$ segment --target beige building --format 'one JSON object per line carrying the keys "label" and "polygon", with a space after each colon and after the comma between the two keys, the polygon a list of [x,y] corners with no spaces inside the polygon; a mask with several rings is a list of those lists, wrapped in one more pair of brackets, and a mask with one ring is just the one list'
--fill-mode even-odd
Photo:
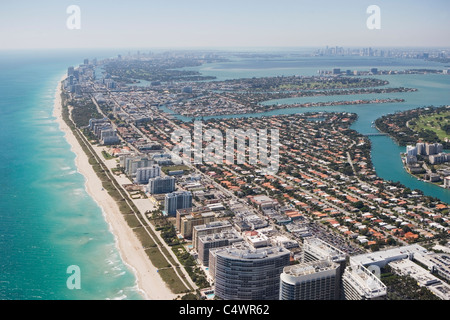
{"label": "beige building", "polygon": [[196,251],[198,248],[198,241],[199,237],[205,236],[210,234],[219,233],[223,231],[232,229],[232,224],[227,220],[223,220],[221,221],[216,221],[206,224],[198,225],[193,227],[193,236],[192,234],[193,247]]}
{"label": "beige building", "polygon": [[184,238],[192,238],[193,232],[193,228],[196,226],[210,223],[216,221],[215,213],[211,212],[201,212],[191,211],[187,214],[183,214],[177,209],[177,216],[176,225],[178,230],[183,237]]}

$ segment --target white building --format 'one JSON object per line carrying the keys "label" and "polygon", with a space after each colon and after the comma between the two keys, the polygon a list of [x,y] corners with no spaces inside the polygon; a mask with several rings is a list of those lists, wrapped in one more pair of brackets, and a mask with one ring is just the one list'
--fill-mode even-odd
{"label": "white building", "polygon": [[446,188],[450,188],[450,176],[448,176],[444,178],[444,187]]}
{"label": "white building", "polygon": [[209,271],[215,282],[215,295],[221,299],[226,300],[278,300],[280,287],[280,275],[283,271],[284,267],[289,265],[290,253],[287,249],[280,247],[267,247],[256,249],[251,248],[247,243],[243,242],[239,247],[236,243],[231,247],[220,249],[210,250],[209,265]]}
{"label": "white building", "polygon": [[378,278],[378,277],[369,270],[360,264],[356,263],[351,263],[345,270],[342,277],[342,295],[345,300],[365,300],[382,299],[387,293],[387,288]]}
{"label": "white building", "polygon": [[425,255],[429,254],[427,250],[421,246],[416,244],[404,246],[387,250],[379,251],[353,256],[352,255],[351,260],[364,266],[370,266],[374,265],[382,268],[390,262],[403,259],[412,259],[416,255]]}
{"label": "white building", "polygon": [[406,152],[408,156],[417,156],[417,148],[416,146],[412,146],[408,145],[406,149]]}
{"label": "white building", "polygon": [[339,300],[340,290],[340,267],[339,265],[328,260],[320,260],[284,267],[283,272],[280,276],[280,300]]}
{"label": "white building", "polygon": [[150,181],[148,180],[152,178],[159,177],[161,174],[161,169],[159,165],[153,165],[148,167],[138,168],[136,171],[136,176],[134,182],[138,184],[147,183]]}
{"label": "white building", "polygon": [[330,260],[339,264],[345,263],[346,259],[346,254],[333,246],[322,240],[317,238],[312,237],[304,239],[303,248],[303,253],[302,262],[306,262],[320,260]]}
{"label": "white building", "polygon": [[164,177],[156,176],[158,177],[150,178],[148,181],[147,189],[149,193],[153,194],[157,194],[168,193],[175,191],[175,180],[177,180],[173,177],[167,177],[169,176]]}

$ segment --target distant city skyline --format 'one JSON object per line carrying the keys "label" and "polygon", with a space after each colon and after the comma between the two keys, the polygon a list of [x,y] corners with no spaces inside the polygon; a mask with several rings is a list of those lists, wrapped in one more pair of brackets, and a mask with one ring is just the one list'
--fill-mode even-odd
{"label": "distant city skyline", "polygon": [[[0,29],[1,49],[100,48],[143,48],[164,47],[168,48],[223,47],[322,47],[326,46],[367,47],[450,47],[450,1],[438,0],[426,2],[414,0],[389,1],[385,0],[305,1],[300,0],[260,1],[251,0],[222,2],[201,0],[185,1],[145,1],[131,0],[126,2],[73,0],[69,1],[43,0],[25,5],[16,1],[3,1],[0,16]],[[380,7],[380,29],[369,30],[366,23],[371,14],[366,11],[371,4]],[[70,29],[67,25],[72,16],[67,10],[72,4],[80,8],[79,29]]]}

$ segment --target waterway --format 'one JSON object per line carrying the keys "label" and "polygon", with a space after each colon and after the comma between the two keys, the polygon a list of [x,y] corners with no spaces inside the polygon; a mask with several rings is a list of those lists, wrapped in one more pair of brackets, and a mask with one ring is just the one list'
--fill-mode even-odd
{"label": "waterway", "polygon": [[[267,101],[262,104],[291,104],[324,101],[362,100],[376,97],[385,98],[401,98],[406,102],[381,104],[346,105],[323,107],[299,108],[288,108],[259,113],[203,117],[204,119],[217,118],[255,117],[312,112],[349,112],[358,114],[358,119],[352,124],[351,128],[363,134],[379,132],[371,125],[375,120],[383,115],[425,106],[438,106],[450,104],[450,75],[436,74],[404,74],[400,75],[382,75],[373,77],[389,81],[388,87],[399,87],[418,88],[417,92],[379,94],[343,95],[279,99]],[[207,76],[216,76],[218,80],[223,80],[237,78],[243,78],[290,75],[310,76],[316,74],[318,70],[330,70],[336,67],[346,70],[368,70],[372,67],[376,67],[380,70],[403,70],[415,68],[440,69],[446,68],[443,64],[414,59],[402,59],[355,57],[338,57],[334,58],[314,57],[300,57],[288,59],[239,59],[224,63],[208,64],[193,68],[184,68],[188,70],[195,70]],[[450,190],[418,180],[405,171],[402,164],[400,153],[405,151],[405,147],[398,146],[389,136],[370,136],[372,147],[371,156],[377,175],[384,179],[399,182],[411,189],[419,189],[426,195],[435,197],[446,203],[450,203]],[[184,121],[190,121],[191,118],[178,115],[173,116]],[[173,114],[169,109],[162,107],[163,111]]]}

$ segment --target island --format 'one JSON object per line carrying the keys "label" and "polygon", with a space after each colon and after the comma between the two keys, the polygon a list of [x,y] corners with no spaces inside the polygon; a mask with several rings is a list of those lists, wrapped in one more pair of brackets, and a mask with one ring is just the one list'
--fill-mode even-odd
{"label": "island", "polygon": [[402,154],[402,159],[405,169],[411,174],[423,181],[430,182],[445,188],[450,188],[450,155],[443,150],[450,148],[450,106],[445,106],[437,107],[429,106],[383,116],[375,121],[376,127],[382,132],[389,134],[399,145],[406,146],[406,152]]}

